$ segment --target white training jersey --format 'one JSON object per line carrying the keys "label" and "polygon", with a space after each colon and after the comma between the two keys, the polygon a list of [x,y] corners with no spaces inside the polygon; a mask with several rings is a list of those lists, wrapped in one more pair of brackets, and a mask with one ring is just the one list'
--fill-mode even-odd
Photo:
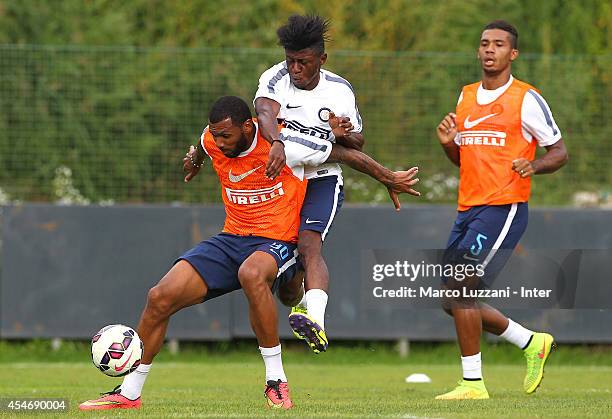
{"label": "white training jersey", "polygon": [[[294,131],[287,128],[282,128],[279,133],[279,138],[285,145],[286,166],[290,168],[295,176],[301,180],[305,178],[305,167],[319,166],[325,162],[331,154],[332,148],[329,142],[316,137]],[[260,141],[266,141],[260,133],[257,121],[252,120],[256,130],[252,144],[248,149],[240,153],[237,157],[242,158],[250,155],[257,146]],[[209,131],[208,124],[204,129],[198,141],[200,142],[205,153],[212,161],[213,159],[206,148],[205,143],[205,137]]]}
{"label": "white training jersey", "polygon": [[[534,90],[529,90],[529,94],[526,94],[521,105],[521,115],[522,133],[525,138],[531,141],[535,138],[540,147],[544,147],[552,145],[558,141],[561,137],[561,133],[554,119],[551,111],[546,101],[539,93]],[[482,84],[478,87],[476,101],[481,105],[486,105],[498,99],[510,86],[515,79],[511,76],[509,80],[505,85],[493,90],[487,90],[483,88]],[[455,138],[455,142],[460,146],[461,136],[459,132]],[[458,104],[462,101],[463,97],[460,93]]]}
{"label": "white training jersey", "polygon": [[[283,125],[291,130],[310,135],[334,143],[335,139],[328,124],[329,112],[333,112],[338,116],[349,117],[354,127],[354,132],[362,132],[362,121],[357,107],[353,89],[349,82],[343,78],[329,71],[321,69],[319,84],[312,90],[304,90],[296,88],[291,82],[285,60],[265,71],[260,77],[258,88],[254,100],[260,97],[272,99],[280,104],[279,119],[283,120]],[[317,166],[306,166],[306,178],[310,179],[324,176],[337,175],[342,183],[341,167],[335,163],[327,163]]]}

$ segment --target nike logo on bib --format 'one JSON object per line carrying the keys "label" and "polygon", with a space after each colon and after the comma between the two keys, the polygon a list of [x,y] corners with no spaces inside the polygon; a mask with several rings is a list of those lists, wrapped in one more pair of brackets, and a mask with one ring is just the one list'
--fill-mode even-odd
{"label": "nike logo on bib", "polygon": [[293,106],[289,104],[286,105],[287,109],[291,109],[300,108],[302,105]]}
{"label": "nike logo on bib", "polygon": [[263,166],[261,165],[240,175],[234,175],[231,173],[231,169],[230,168],[229,176],[229,180],[234,183],[239,182],[247,177],[253,173],[257,170]]}
{"label": "nike logo on bib", "polygon": [[493,113],[477,119],[473,121],[469,121],[469,114],[466,118],[464,122],[464,125],[466,129],[470,129],[474,127],[480,123],[494,116],[498,115],[497,113]]}

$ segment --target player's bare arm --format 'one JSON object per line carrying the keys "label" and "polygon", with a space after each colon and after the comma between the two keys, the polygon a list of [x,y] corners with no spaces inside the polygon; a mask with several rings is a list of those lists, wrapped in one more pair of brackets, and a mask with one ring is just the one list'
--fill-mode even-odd
{"label": "player's bare arm", "polygon": [[344,136],[336,139],[338,143],[346,147],[356,149],[354,150],[362,151],[365,141],[363,136],[361,133],[349,132]]}
{"label": "player's bare arm", "polygon": [[545,174],[552,173],[556,171],[566,164],[569,158],[566,147],[562,139],[559,139],[556,143],[545,147],[546,151],[546,154],[540,158],[532,161],[522,158],[517,159],[512,162],[512,169],[524,178],[537,174]]}
{"label": "player's bare arm", "polygon": [[262,135],[273,146],[271,146],[266,167],[266,175],[272,179],[279,175],[286,162],[286,159],[283,142],[278,139],[278,126],[277,119],[280,109],[280,104],[272,99],[260,97],[255,100],[255,109],[257,116],[260,131]]}
{"label": "player's bare arm", "polygon": [[[408,193],[415,196],[420,196],[420,193],[411,187],[418,182],[419,178],[413,179],[418,172],[418,168],[414,167],[406,171],[402,171],[394,172],[381,165],[372,158],[358,150],[346,147],[340,144],[334,144],[330,155],[327,162],[335,162],[344,163],[355,169],[372,177],[387,186],[389,194],[397,211],[401,208],[398,196],[401,193]],[[346,128],[346,118],[338,117],[333,113],[330,113],[329,124],[333,134],[337,137],[342,136]]]}
{"label": "player's bare arm", "polygon": [[456,119],[456,113],[448,113],[437,127],[436,132],[441,145],[450,161],[457,166],[460,166],[459,148],[454,140],[457,134]]}
{"label": "player's bare arm", "polygon": [[383,166],[367,155],[357,150],[345,147],[338,144],[333,144],[331,153],[327,161],[328,162],[344,163],[355,169],[372,177],[386,186],[397,211],[401,207],[398,196],[401,192],[420,197],[420,193],[411,187],[420,180],[414,176],[418,174],[418,168],[414,167],[406,171],[393,171]]}
{"label": "player's bare arm", "polygon": [[189,182],[191,179],[197,175],[203,163],[206,154],[204,150],[200,141],[199,140],[196,146],[191,145],[188,151],[183,159],[183,170],[186,175],[184,179],[185,182]]}
{"label": "player's bare arm", "polygon": [[[341,130],[338,130],[339,136],[334,132],[335,137],[337,143],[349,148],[352,148],[359,151],[362,151],[365,141],[363,136],[361,133],[351,132],[354,128],[353,124],[348,117],[338,117],[338,125]],[[332,118],[336,118],[334,113],[330,111],[330,121]]]}

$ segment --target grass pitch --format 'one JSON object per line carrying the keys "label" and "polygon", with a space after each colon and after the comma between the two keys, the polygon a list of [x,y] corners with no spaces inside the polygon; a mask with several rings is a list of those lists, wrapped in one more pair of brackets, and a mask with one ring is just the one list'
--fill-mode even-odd
{"label": "grass pitch", "polygon": [[[607,356],[601,365],[584,365],[567,365],[562,355],[557,362],[552,354],[542,385],[534,395],[525,395],[522,390],[524,368],[518,351],[508,345],[500,345],[503,349],[488,363],[484,347],[484,375],[491,399],[482,401],[435,401],[434,396],[452,388],[460,377],[460,364],[449,362],[454,351],[452,346],[420,351],[405,359],[401,359],[388,350],[339,348],[336,354],[332,352],[318,356],[299,351],[285,351],[284,362],[295,406],[291,412],[270,411],[266,408],[263,393],[263,364],[256,350],[231,350],[225,355],[217,350],[211,352],[186,353],[173,356],[164,353],[153,366],[143,392],[143,408],[138,411],[124,411],[78,412],[78,403],[111,389],[122,381],[104,376],[85,360],[70,359],[75,355],[65,354],[69,362],[23,362],[0,357],[0,394],[4,397],[64,397],[70,400],[70,416],[109,417],[265,417],[274,416],[297,417],[400,417],[404,418],[551,417],[610,417],[612,413],[612,367]],[[427,373],[431,378],[432,384],[405,384],[404,377],[415,372]],[[503,364],[498,358],[505,352],[512,354]],[[448,352],[448,356],[436,356],[436,352],[443,354]]]}

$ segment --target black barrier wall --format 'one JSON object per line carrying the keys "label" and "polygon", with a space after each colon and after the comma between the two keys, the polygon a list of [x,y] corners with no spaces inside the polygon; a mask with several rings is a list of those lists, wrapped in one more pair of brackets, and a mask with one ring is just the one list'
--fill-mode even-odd
{"label": "black barrier wall", "polygon": [[[27,204],[1,207],[2,240],[0,290],[0,338],[45,337],[87,338],[104,325],[114,323],[136,324],[145,302],[148,289],[156,283],[184,250],[220,231],[224,216],[222,207],[136,206],[86,207]],[[360,260],[365,249],[438,249],[444,247],[456,213],[451,206],[405,206],[399,214],[388,207],[347,207],[343,209],[324,245],[325,256],[330,270],[330,294],[326,322],[329,335],[336,339],[375,339],[454,340],[453,322],[440,309],[398,309],[396,305],[382,303],[376,307],[362,305]],[[531,209],[528,229],[519,246],[525,249],[612,249],[612,210]],[[169,338],[197,340],[217,340],[252,336],[245,297],[238,292],[183,310],[172,318],[168,333]],[[547,310],[515,309],[506,311],[510,316],[532,328],[549,330],[561,342],[612,342],[612,309]],[[604,289],[611,277],[610,273],[597,270],[591,279],[593,290]],[[292,336],[284,319],[288,309],[279,305],[280,330],[283,337]]]}

